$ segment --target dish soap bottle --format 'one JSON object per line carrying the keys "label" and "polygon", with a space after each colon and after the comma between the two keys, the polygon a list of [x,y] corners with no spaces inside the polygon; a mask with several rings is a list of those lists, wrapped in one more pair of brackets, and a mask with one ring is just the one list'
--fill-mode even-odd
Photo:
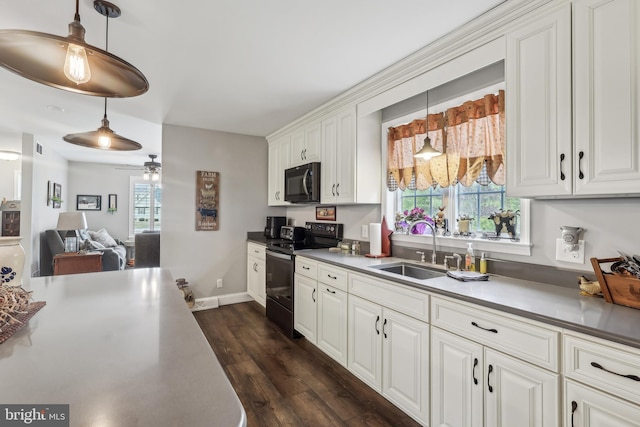
{"label": "dish soap bottle", "polygon": [[487,273],[487,264],[486,253],[484,252],[482,252],[481,256],[479,269],[480,273],[485,274]]}
{"label": "dish soap bottle", "polygon": [[465,261],[465,270],[470,271],[474,271],[476,270],[475,265],[475,258],[472,243],[468,243],[468,247],[466,252]]}

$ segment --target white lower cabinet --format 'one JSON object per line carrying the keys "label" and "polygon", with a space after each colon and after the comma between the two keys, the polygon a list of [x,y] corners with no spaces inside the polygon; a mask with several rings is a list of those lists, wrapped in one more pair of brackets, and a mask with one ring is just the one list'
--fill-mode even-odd
{"label": "white lower cabinet", "polygon": [[355,375],[423,425],[428,425],[429,415],[429,331],[428,324],[353,295],[349,295],[348,300],[349,313],[348,318],[348,368]]}
{"label": "white lower cabinet", "polygon": [[263,306],[266,306],[266,276],[265,253],[265,246],[252,243],[248,243],[247,250],[247,292],[252,298]]}
{"label": "white lower cabinet", "polygon": [[564,426],[569,427],[636,427],[640,426],[640,407],[602,392],[572,381],[568,379],[565,383],[565,413]]}
{"label": "white lower cabinet", "polygon": [[433,367],[431,379],[431,412],[432,426],[469,427],[482,427],[484,422],[484,405],[483,401],[484,385],[484,363],[482,345],[437,328],[431,327],[431,363]]}
{"label": "white lower cabinet", "polygon": [[294,289],[294,329],[301,333],[311,343],[316,344],[317,328],[317,280],[307,277],[295,272]]}
{"label": "white lower cabinet", "polygon": [[640,427],[640,354],[640,350],[575,332],[566,331],[564,335],[564,370],[565,380],[564,425],[568,427]]}
{"label": "white lower cabinet", "polygon": [[[431,385],[432,407],[432,425],[452,427],[509,427],[514,426],[555,427],[560,425],[560,376],[557,369],[559,356],[557,351],[559,332],[512,316],[504,317],[490,310],[464,303],[433,297],[432,302]],[[511,351],[513,343],[536,342],[541,348],[529,356],[533,363],[508,355],[504,351]]]}
{"label": "white lower cabinet", "polygon": [[317,346],[343,366],[347,367],[347,293],[343,291],[321,283],[318,283],[318,290],[317,335]]}

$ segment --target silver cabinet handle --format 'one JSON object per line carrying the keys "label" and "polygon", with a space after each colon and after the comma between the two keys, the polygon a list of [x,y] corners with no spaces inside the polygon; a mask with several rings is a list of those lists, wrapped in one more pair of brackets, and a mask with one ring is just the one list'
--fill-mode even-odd
{"label": "silver cabinet handle", "polygon": [[336,196],[335,189],[335,184],[333,184],[332,187],[332,195],[335,196]]}
{"label": "silver cabinet handle", "polygon": [[564,160],[565,160],[565,155],[566,154],[562,153],[560,155],[560,178],[563,182],[565,179],[565,175],[562,169],[562,165]]}
{"label": "silver cabinet handle", "polygon": [[336,186],[336,196],[340,196],[339,189],[339,185],[341,184],[337,183]]}

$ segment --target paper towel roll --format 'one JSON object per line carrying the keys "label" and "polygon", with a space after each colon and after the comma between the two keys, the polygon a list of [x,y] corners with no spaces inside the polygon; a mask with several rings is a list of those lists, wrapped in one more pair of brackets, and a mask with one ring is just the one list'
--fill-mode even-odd
{"label": "paper towel roll", "polygon": [[370,247],[370,254],[376,256],[381,255],[381,223],[370,223],[369,227]]}

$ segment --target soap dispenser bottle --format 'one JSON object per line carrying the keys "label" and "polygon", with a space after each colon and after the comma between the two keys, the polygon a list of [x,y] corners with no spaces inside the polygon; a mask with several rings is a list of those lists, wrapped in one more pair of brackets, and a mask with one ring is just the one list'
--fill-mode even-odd
{"label": "soap dispenser bottle", "polygon": [[475,260],[474,251],[472,245],[472,243],[468,243],[468,247],[466,252],[465,261],[465,270],[470,271],[475,271],[476,269],[475,264]]}

